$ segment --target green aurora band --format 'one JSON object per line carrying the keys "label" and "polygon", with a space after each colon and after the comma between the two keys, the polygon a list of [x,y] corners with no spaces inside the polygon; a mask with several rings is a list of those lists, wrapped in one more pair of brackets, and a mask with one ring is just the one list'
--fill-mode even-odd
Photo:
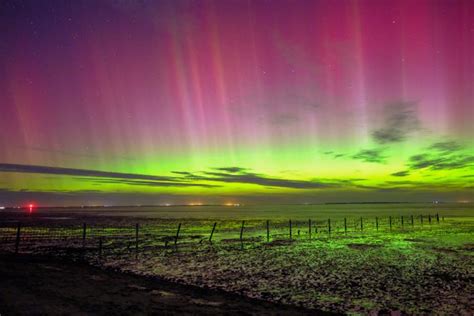
{"label": "green aurora band", "polygon": [[5,49],[0,51],[0,99],[2,126],[0,139],[0,205],[45,205],[286,203],[386,201],[429,202],[433,201],[472,202],[474,174],[474,4],[468,1],[438,2],[429,1],[345,2],[306,1],[251,2],[244,6],[240,1],[180,2],[166,1],[128,3],[99,1],[95,4],[29,1],[18,7],[7,0],[0,7],[5,14],[0,21]]}

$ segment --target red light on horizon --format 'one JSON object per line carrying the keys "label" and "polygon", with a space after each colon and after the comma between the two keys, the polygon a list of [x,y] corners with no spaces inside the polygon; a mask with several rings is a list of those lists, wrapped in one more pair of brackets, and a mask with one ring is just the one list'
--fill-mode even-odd
{"label": "red light on horizon", "polygon": [[29,213],[31,214],[33,212],[34,204],[29,204],[28,208],[29,206]]}

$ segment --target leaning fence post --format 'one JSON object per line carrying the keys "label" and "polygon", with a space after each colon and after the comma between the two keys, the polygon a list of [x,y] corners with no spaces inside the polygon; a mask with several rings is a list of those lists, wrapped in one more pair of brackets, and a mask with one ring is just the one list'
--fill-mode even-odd
{"label": "leaning fence post", "polygon": [[179,236],[181,225],[181,223],[179,223],[178,226],[174,242],[175,248],[177,245],[177,243]]}
{"label": "leaning fence post", "polygon": [[240,233],[241,250],[242,249],[243,251],[243,233],[245,221],[243,219]]}
{"label": "leaning fence post", "polygon": [[139,225],[140,224],[136,223],[135,228],[135,255],[137,259],[138,256],[139,240]]}
{"label": "leaning fence post", "polygon": [[217,224],[216,221],[213,225],[213,227],[209,238],[209,242],[212,243],[212,239],[214,231],[215,231],[216,225]]}
{"label": "leaning fence post", "polygon": [[375,219],[376,227],[377,232],[379,229],[378,217],[376,217]]}
{"label": "leaning fence post", "polygon": [[86,237],[86,227],[87,229],[86,223],[83,223],[82,239],[82,249],[86,248],[85,247]]}
{"label": "leaning fence post", "polygon": [[21,224],[22,223],[18,222],[16,235],[15,248],[15,254],[18,254],[19,251],[20,239]]}
{"label": "leaning fence post", "polygon": [[292,239],[292,222],[290,218],[289,223],[289,235],[291,241]]}
{"label": "leaning fence post", "polygon": [[347,220],[348,219],[344,218],[344,231],[346,235],[347,233]]}
{"label": "leaning fence post", "polygon": [[331,232],[331,221],[329,217],[328,222],[328,234],[332,233]]}
{"label": "leaning fence post", "polygon": [[393,217],[389,216],[389,226],[390,232],[392,229],[392,218]]}

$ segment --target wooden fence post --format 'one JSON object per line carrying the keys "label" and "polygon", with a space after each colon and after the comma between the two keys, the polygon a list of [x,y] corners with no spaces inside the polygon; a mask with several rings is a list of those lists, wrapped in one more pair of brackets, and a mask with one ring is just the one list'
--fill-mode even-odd
{"label": "wooden fence post", "polygon": [[216,225],[217,224],[216,221],[213,225],[213,227],[209,238],[209,242],[212,243],[212,239],[214,231],[215,231]]}
{"label": "wooden fence post", "polygon": [[177,243],[179,236],[181,225],[181,223],[179,223],[178,226],[174,242],[175,247],[177,247]]}
{"label": "wooden fence post", "polygon": [[15,248],[15,254],[18,254],[19,250],[20,240],[21,236],[20,235],[21,228],[21,224],[22,223],[18,222],[16,235]]}
{"label": "wooden fence post", "polygon": [[423,225],[423,216],[421,213],[420,218],[420,224]]}
{"label": "wooden fence post", "polygon": [[389,226],[390,232],[392,229],[392,218],[393,217],[389,216]]}
{"label": "wooden fence post", "polygon": [[375,219],[376,227],[377,232],[379,229],[378,217],[376,217]]}
{"label": "wooden fence post", "polygon": [[347,218],[344,218],[344,231],[346,235],[347,233]]}
{"label": "wooden fence post", "polygon": [[328,234],[331,234],[331,221],[329,217],[328,222]]}
{"label": "wooden fence post", "polygon": [[411,216],[411,222],[412,228],[414,225],[414,218],[412,214]]}
{"label": "wooden fence post", "polygon": [[404,226],[404,217],[402,214],[401,219],[401,225],[403,229]]}
{"label": "wooden fence post", "polygon": [[266,223],[267,241],[268,243],[270,240],[270,233],[269,224],[269,220],[267,220]]}
{"label": "wooden fence post", "polygon": [[429,224],[431,225],[432,221],[431,220],[431,214],[428,215]]}
{"label": "wooden fence post", "polygon": [[361,232],[363,232],[363,219],[361,216],[360,220],[360,224]]}
{"label": "wooden fence post", "polygon": [[439,213],[436,213],[436,217],[437,223],[438,225],[440,221],[439,218]]}
{"label": "wooden fence post", "polygon": [[311,241],[311,234],[312,232],[311,219],[308,220],[308,226],[309,238]]}
{"label": "wooden fence post", "polygon": [[240,233],[240,236],[241,248],[243,251],[244,246],[243,248],[243,234],[245,221],[243,219]]}
{"label": "wooden fence post", "polygon": [[290,218],[289,223],[289,235],[291,241],[292,239],[292,222]]}

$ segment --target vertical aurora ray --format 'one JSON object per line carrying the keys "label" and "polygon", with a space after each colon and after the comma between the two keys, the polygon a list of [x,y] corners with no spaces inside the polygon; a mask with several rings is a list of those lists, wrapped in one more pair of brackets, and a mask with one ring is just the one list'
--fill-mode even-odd
{"label": "vertical aurora ray", "polygon": [[[334,200],[335,196],[344,200],[466,200],[471,196],[474,171],[474,4],[470,1],[337,1],[280,1],[276,2],[248,1],[158,2],[100,1],[96,2],[26,1],[21,5],[14,0],[0,3],[2,42],[0,48],[0,99],[2,126],[0,137],[0,204],[18,203],[32,193],[53,204],[66,203],[71,196],[100,200],[102,196],[157,196],[176,196],[176,200],[188,201],[193,196],[224,201],[228,198],[266,202],[278,196],[293,202]],[[37,166],[114,172],[128,175],[106,177],[80,171],[63,174],[60,168],[41,173]],[[130,174],[171,177],[163,182],[134,178]],[[36,167],[13,171],[12,164]]]}

